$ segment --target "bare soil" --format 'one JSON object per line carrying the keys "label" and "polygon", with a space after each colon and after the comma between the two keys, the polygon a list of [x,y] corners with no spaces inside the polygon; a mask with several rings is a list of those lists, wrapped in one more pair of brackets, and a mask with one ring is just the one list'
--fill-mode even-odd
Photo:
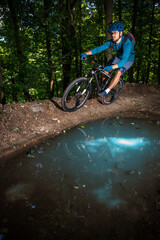
{"label": "bare soil", "polygon": [[19,103],[8,104],[4,106],[0,105],[0,159],[8,158],[28,149],[32,147],[33,145],[53,137],[61,133],[65,129],[75,126],[81,123],[101,118],[105,118],[113,116],[130,117],[137,117],[145,119],[156,120],[158,125],[160,122],[160,86],[133,84],[126,83],[121,94],[117,101],[112,104],[107,106],[102,104],[99,98],[93,98],[87,101],[85,105],[77,111],[70,113],[64,112],[61,106],[61,98],[54,98],[50,100],[37,101],[33,102]]}

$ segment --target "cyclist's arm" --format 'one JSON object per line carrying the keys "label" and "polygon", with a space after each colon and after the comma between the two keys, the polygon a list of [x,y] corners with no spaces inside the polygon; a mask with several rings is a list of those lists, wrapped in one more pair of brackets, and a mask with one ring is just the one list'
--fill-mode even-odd
{"label": "cyclist's arm", "polygon": [[88,55],[93,55],[101,52],[109,48],[110,46],[111,48],[111,41],[108,41],[106,42],[102,45],[91,50],[85,53]]}

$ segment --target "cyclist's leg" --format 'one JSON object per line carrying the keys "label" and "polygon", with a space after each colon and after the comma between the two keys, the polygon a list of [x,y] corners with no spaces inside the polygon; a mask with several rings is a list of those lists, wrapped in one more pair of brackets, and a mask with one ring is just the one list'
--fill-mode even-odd
{"label": "cyclist's leg", "polygon": [[129,62],[129,60],[124,66],[118,69],[114,77],[110,83],[109,87],[108,87],[110,90],[115,87],[118,82],[119,82],[120,78],[133,64],[133,62]]}
{"label": "cyclist's leg", "polygon": [[[119,80],[121,75],[119,71],[119,73],[117,72],[114,78],[114,80],[113,78],[110,84],[105,91],[106,91],[107,95],[109,91],[117,84]],[[121,60],[117,57],[115,57],[113,58],[108,62],[106,66],[108,66],[116,64]],[[105,75],[103,76],[102,77],[102,82],[104,83],[107,77]],[[104,71],[104,73],[109,74],[109,73],[108,71]]]}
{"label": "cyclist's leg", "polygon": [[108,87],[110,90],[116,86],[116,85],[119,81],[122,74],[120,70],[118,70],[115,75],[113,79],[111,81]]}
{"label": "cyclist's leg", "polygon": [[[116,85],[119,81],[121,76],[133,65],[133,62],[129,62],[129,60],[125,65],[117,70],[117,72],[114,77],[111,81],[108,87],[101,93],[99,93],[99,96],[103,97],[110,93],[110,89],[111,91]],[[120,60],[119,58],[115,57],[114,62],[113,60],[112,64],[117,64]]]}

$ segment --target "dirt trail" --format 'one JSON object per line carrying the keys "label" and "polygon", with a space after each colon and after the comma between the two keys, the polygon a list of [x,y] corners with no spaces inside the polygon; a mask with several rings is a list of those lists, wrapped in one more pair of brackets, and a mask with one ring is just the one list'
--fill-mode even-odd
{"label": "dirt trail", "polygon": [[138,117],[152,120],[156,120],[158,125],[160,122],[160,103],[159,99],[160,93],[160,86],[133,84],[125,84],[121,95],[116,102],[108,106],[105,106],[101,104],[98,98],[95,98],[87,101],[87,102],[82,108],[75,112],[69,113],[64,112],[61,107],[61,98],[53,98],[52,101],[48,100],[23,103],[15,103],[4,106],[0,105],[0,160],[14,155],[26,150],[35,144],[61,133],[64,129],[73,127],[80,123],[90,121],[95,119],[104,118],[112,116]]}

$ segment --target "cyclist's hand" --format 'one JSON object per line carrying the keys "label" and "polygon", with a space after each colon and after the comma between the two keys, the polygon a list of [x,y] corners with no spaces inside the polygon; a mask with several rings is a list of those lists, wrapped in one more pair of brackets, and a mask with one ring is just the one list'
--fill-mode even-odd
{"label": "cyclist's hand", "polygon": [[102,71],[108,71],[108,72],[113,69],[112,66],[107,66],[105,67],[104,67]]}
{"label": "cyclist's hand", "polygon": [[87,59],[87,54],[86,53],[82,53],[81,56],[81,60],[83,60]]}

